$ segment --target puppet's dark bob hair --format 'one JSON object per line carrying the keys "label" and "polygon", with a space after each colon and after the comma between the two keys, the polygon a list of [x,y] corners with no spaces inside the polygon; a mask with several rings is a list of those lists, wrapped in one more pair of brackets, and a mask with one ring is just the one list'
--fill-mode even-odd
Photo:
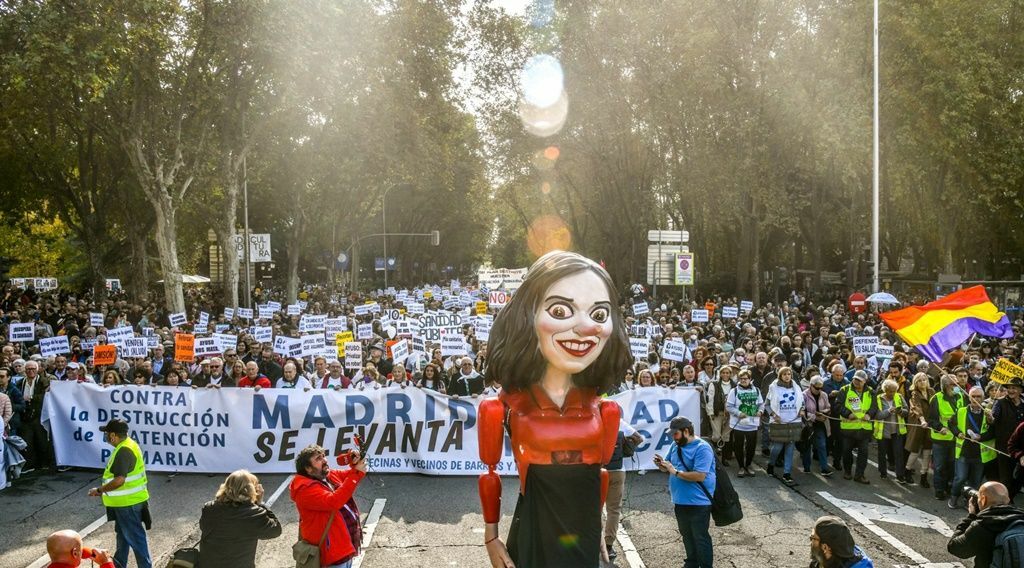
{"label": "puppet's dark bob hair", "polygon": [[598,358],[588,368],[573,376],[574,386],[595,388],[599,394],[606,393],[618,382],[632,362],[627,334],[619,308],[618,294],[606,270],[598,264],[576,253],[561,251],[552,251],[542,256],[530,267],[523,282],[506,306],[502,308],[494,320],[490,335],[487,377],[499,382],[505,390],[522,390],[542,379],[547,363],[540,350],[535,325],[535,316],[549,288],[559,280],[583,271],[591,271],[599,277],[607,289],[611,303],[612,334]]}

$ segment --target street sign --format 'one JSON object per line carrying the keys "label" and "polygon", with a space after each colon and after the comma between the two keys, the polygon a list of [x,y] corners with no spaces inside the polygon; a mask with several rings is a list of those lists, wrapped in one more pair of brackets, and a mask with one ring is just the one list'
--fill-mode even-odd
{"label": "street sign", "polygon": [[662,230],[648,230],[648,239],[650,242],[673,243],[687,243],[689,240],[689,235],[688,231]]}
{"label": "street sign", "polygon": [[652,244],[648,246],[647,261],[647,285],[675,285],[675,258],[677,254],[689,252],[688,246],[683,245]]}

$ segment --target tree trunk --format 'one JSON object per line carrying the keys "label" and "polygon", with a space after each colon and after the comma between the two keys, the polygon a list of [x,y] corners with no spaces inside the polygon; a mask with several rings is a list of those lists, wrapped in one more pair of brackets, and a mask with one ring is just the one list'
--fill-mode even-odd
{"label": "tree trunk", "polygon": [[235,238],[236,234],[234,223],[228,225],[219,226],[214,230],[221,253],[223,276],[223,300],[226,306],[239,307],[239,286],[241,263],[236,252]]}
{"label": "tree trunk", "polygon": [[139,231],[127,231],[131,250],[130,259],[130,274],[126,286],[129,296],[134,303],[141,304],[148,300],[148,287],[149,281],[147,251],[147,232]]}
{"label": "tree trunk", "polygon": [[750,248],[750,267],[749,265],[751,297],[754,306],[759,306],[761,303],[760,295],[761,291],[760,287],[761,283],[760,277],[761,265],[761,243],[760,224],[758,220],[760,217],[760,213],[756,197],[752,201],[752,211],[750,233],[751,231]]}
{"label": "tree trunk", "polygon": [[165,300],[166,307],[171,313],[184,312],[185,308],[183,293],[182,276],[177,252],[176,233],[176,210],[169,196],[165,190],[160,188],[155,190],[156,194],[152,200],[156,221],[155,239],[159,255],[164,284]]}
{"label": "tree trunk", "polygon": [[[288,247],[288,272],[286,298],[289,303],[295,303],[297,299],[299,280],[298,270],[300,257],[301,244],[304,232],[305,223],[301,220],[296,220],[290,232]],[[335,259],[331,259],[331,265]]]}

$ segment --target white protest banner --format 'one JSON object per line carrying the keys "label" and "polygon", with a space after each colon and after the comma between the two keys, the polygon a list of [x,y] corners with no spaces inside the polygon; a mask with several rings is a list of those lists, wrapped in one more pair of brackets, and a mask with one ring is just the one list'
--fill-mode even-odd
{"label": "white protest banner", "polygon": [[443,309],[449,310],[460,307],[460,302],[458,298],[448,297],[443,302]]}
{"label": "white protest banner", "polygon": [[490,308],[502,308],[507,304],[511,296],[506,290],[492,290],[488,296],[489,299],[488,304]]}
{"label": "white protest banner", "polygon": [[241,307],[236,310],[238,317],[244,319],[249,320],[253,320],[253,310],[250,308],[241,308]]}
{"label": "white protest banner", "polygon": [[406,307],[409,313],[415,315],[421,315],[425,313],[425,307],[423,303],[413,302],[406,303]]}
{"label": "white protest banner", "polygon": [[227,333],[221,333],[219,332],[212,335],[217,342],[221,353],[229,349],[237,349],[237,336]]}
{"label": "white protest banner", "polygon": [[709,322],[709,310],[705,309],[691,309],[691,317],[690,321],[696,323],[705,322]]}
{"label": "white protest banner", "polygon": [[434,343],[440,343],[442,334],[461,334],[463,321],[462,315],[447,312],[430,312],[422,316],[420,320],[421,326],[421,335],[428,341]]}
{"label": "white protest banner", "polygon": [[286,314],[290,316],[295,316],[300,315],[301,311],[301,307],[297,304],[289,304],[287,307]]}
{"label": "white protest banner", "polygon": [[200,311],[197,327],[202,327],[204,328],[208,326],[209,322],[210,314],[204,311]]}
{"label": "white protest banner", "polygon": [[264,304],[258,306],[258,319],[273,319],[273,315],[274,311],[269,305]]}
{"label": "white protest banner", "polygon": [[205,337],[201,338],[196,338],[194,345],[194,354],[198,357],[207,357],[221,354],[222,352],[221,346],[216,337]]}
{"label": "white protest banner", "polygon": [[362,344],[357,341],[351,341],[344,344],[344,355],[345,359],[344,366],[348,369],[362,369]]}
{"label": "white protest banner", "polygon": [[635,359],[646,359],[649,352],[649,338],[640,338],[630,337],[629,340],[631,353]]}
{"label": "white protest banner", "polygon": [[392,359],[396,363],[404,363],[409,354],[409,345],[407,340],[400,340],[391,346]]}
{"label": "white protest banner", "polygon": [[148,339],[144,337],[128,337],[123,339],[120,344],[121,350],[121,356],[125,358],[144,358],[148,356],[149,347],[148,346]]}
{"label": "white protest banner", "polygon": [[12,342],[31,342],[35,340],[34,333],[35,327],[33,322],[29,322],[25,323],[13,323],[9,324],[9,340]]}
{"label": "white protest banner", "polygon": [[892,359],[894,355],[894,346],[890,345],[884,345],[878,344],[875,348],[875,356],[881,359]]}
{"label": "white protest banner", "polygon": [[34,278],[34,288],[38,291],[43,292],[51,290],[54,290],[58,288],[58,283],[57,279],[53,278]]}
{"label": "white protest banner", "polygon": [[209,327],[205,325],[201,326],[197,324],[194,328],[193,331],[194,334],[206,334],[209,332],[208,328]]}
{"label": "white protest banner", "polygon": [[235,309],[233,308],[225,308],[224,311],[224,317],[229,320],[233,319],[235,314]]}
{"label": "white protest banner", "polygon": [[267,304],[272,310],[276,312],[281,310],[283,305],[279,302],[275,301],[268,301]]}
{"label": "white protest banner", "polygon": [[325,318],[324,323],[325,336],[333,341],[337,334],[348,330],[347,317],[343,316],[332,318]]}
{"label": "white protest banner", "polygon": [[48,357],[55,356],[59,354],[71,354],[69,338],[65,335],[46,338],[41,338],[39,342],[40,352],[44,357]]}
{"label": "white protest banner", "polygon": [[92,338],[82,338],[80,341],[80,345],[83,351],[91,352],[97,344],[96,339]]}
{"label": "white protest banner", "polygon": [[181,327],[187,324],[187,316],[183,311],[178,313],[173,313],[169,314],[169,320],[171,327]]}
{"label": "white protest banner", "polygon": [[513,269],[499,268],[495,269],[481,268],[477,274],[479,286],[494,289],[503,288],[507,290],[516,290],[522,283],[525,278],[528,268],[523,268]]}
{"label": "white protest banner", "polygon": [[753,302],[748,300],[744,300],[740,302],[740,310],[745,313],[750,313],[753,309]]}
{"label": "white protest banner", "polygon": [[324,335],[320,333],[303,335],[301,341],[302,357],[314,357],[321,354],[325,347],[325,339]]}
{"label": "white protest banner", "polygon": [[252,335],[257,342],[264,343],[271,343],[273,336],[273,328],[270,326],[256,326],[252,328]]}
{"label": "white protest banner", "polygon": [[648,337],[649,327],[645,324],[641,323],[639,324],[634,324],[630,325],[629,330],[629,335],[635,337]]}
{"label": "white protest banner", "polygon": [[371,308],[370,304],[354,304],[354,312],[356,316],[363,315],[367,315],[371,313]]}
{"label": "white protest banner", "polygon": [[682,339],[671,339],[664,343],[661,354],[662,358],[672,361],[681,362],[688,360],[688,350]]}
{"label": "white protest banner", "polygon": [[302,340],[298,338],[292,338],[278,334],[274,339],[273,345],[274,353],[287,357],[292,355],[297,349],[300,357],[301,356]]}
{"label": "white protest banner", "polygon": [[859,337],[854,337],[853,340],[854,356],[874,356],[879,342],[879,337],[869,336],[861,336]]}
{"label": "white protest banner", "polygon": [[96,327],[100,327],[104,325],[104,316],[102,313],[90,312],[89,316],[90,318],[90,325]]}
{"label": "white protest banner", "polygon": [[461,333],[446,333],[441,336],[441,353],[443,357],[454,356],[452,355],[463,356],[468,355],[467,347],[464,338]]}
{"label": "white protest banner", "polygon": [[372,324],[358,324],[357,329],[357,340],[368,340],[372,339],[373,335],[372,328]]}
{"label": "white protest banner", "polygon": [[851,326],[844,329],[844,334],[848,340],[856,336],[857,334],[857,330],[856,328]]}
{"label": "white protest banner", "polygon": [[109,343],[117,345],[123,348],[125,340],[134,337],[134,332],[132,327],[128,326],[122,326],[107,330],[107,339]]}
{"label": "white protest banner", "polygon": [[392,320],[397,320],[402,317],[401,310],[394,308],[391,308],[382,310],[382,320],[385,318]]}
{"label": "white protest banner", "polygon": [[320,314],[304,314],[300,320],[299,328],[301,333],[321,332],[321,333],[325,331],[325,323],[327,316]]}
{"label": "white protest banner", "polygon": [[635,316],[645,315],[650,312],[648,304],[645,302],[640,302],[633,305],[632,310]]}
{"label": "white protest banner", "polygon": [[489,341],[489,335],[493,322],[493,316],[485,315],[481,316],[478,316],[474,324],[474,331],[476,338],[482,341]]}
{"label": "white protest banner", "polygon": [[722,317],[726,319],[734,319],[738,318],[738,308],[733,306],[726,306],[722,308]]}
{"label": "white protest banner", "polygon": [[160,343],[160,338],[155,336],[147,336],[145,337],[147,344],[147,348],[152,350],[156,348]]}

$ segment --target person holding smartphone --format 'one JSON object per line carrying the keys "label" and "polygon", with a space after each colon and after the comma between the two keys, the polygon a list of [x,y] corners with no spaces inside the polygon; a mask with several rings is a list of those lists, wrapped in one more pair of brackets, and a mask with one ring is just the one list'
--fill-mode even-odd
{"label": "person holding smartphone", "polygon": [[667,456],[655,455],[654,460],[656,466],[662,471],[669,474],[669,487],[679,531],[682,537],[686,555],[684,566],[699,568],[711,568],[713,564],[712,540],[709,532],[712,500],[716,486],[715,456],[713,448],[695,434],[693,422],[685,417],[677,417],[671,421],[668,431],[675,442],[667,451]]}

